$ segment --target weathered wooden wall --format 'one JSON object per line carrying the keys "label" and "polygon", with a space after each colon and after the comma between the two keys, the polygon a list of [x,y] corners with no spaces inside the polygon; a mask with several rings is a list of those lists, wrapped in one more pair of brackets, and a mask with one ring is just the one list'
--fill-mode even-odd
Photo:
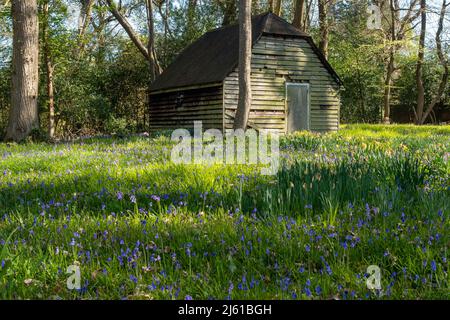
{"label": "weathered wooden wall", "polygon": [[181,90],[182,91],[174,91],[155,93],[150,95],[149,112],[150,117],[149,122],[151,131],[164,130],[179,128],[192,128],[194,120],[201,120],[205,129],[212,128],[223,129],[223,99],[222,84],[216,86]]}
{"label": "weathered wooden wall", "polygon": [[[306,82],[310,84],[310,124],[312,130],[319,131],[337,130],[339,123],[339,111],[340,103],[337,84],[318,58],[306,40],[295,38],[287,38],[265,35],[254,45],[252,52],[252,105],[249,118],[249,122],[257,127],[276,130],[285,133],[286,125],[286,111],[285,82]],[[225,129],[232,128],[234,115],[238,99],[238,73],[236,68],[224,81]]]}

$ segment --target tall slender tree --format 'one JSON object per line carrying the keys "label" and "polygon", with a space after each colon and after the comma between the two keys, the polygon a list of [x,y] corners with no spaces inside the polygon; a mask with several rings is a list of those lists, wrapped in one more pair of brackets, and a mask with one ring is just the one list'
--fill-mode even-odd
{"label": "tall slender tree", "polygon": [[328,55],[329,31],[328,14],[329,4],[330,0],[318,0],[318,4],[319,24],[320,33],[319,48],[320,50],[326,58]]}
{"label": "tall slender tree", "polygon": [[51,49],[49,29],[49,22],[50,18],[49,11],[49,1],[45,0],[42,7],[42,13],[43,17],[42,28],[43,53],[45,66],[46,76],[47,105],[48,109],[48,135],[50,139],[54,139],[55,129],[55,116],[54,93],[54,80],[53,82],[54,68],[53,63],[51,55]]}
{"label": "tall slender tree", "polygon": [[272,12],[277,15],[280,16],[281,16],[282,6],[282,0],[273,0],[273,7]]}
{"label": "tall slender tree", "polygon": [[305,22],[304,18],[305,14],[305,0],[295,0],[294,3],[294,17],[292,23],[294,26],[303,31],[305,31]]}
{"label": "tall slender tree", "polygon": [[84,49],[86,40],[85,39],[85,35],[91,20],[92,11],[94,4],[95,0],[81,0],[81,7],[78,24],[78,50],[76,54],[79,56],[83,54]]}
{"label": "tall slender tree", "polygon": [[114,0],[104,0],[107,5],[109,10],[116,19],[121,25],[128,35],[131,40],[144,57],[148,60],[155,75],[159,74],[161,72],[161,68],[159,64],[159,61],[156,55],[156,51],[154,49],[154,44],[153,9],[152,0],[145,0],[147,14],[148,34],[148,45],[146,46],[143,44],[139,36],[126,18],[120,11]]}
{"label": "tall slender tree", "polygon": [[[409,4],[408,7],[402,8],[398,0],[378,0],[377,3],[383,13],[384,9],[384,5],[388,6],[387,11],[388,13],[385,18],[387,28],[386,31],[386,40],[388,51],[388,57],[385,71],[384,84],[383,109],[383,122],[387,124],[391,121],[390,117],[391,103],[391,90],[394,81],[393,76],[397,69],[395,56],[397,52],[404,44],[405,35],[410,28],[411,23],[419,16],[421,10],[416,10],[415,8],[419,0],[409,0]],[[400,15],[400,11],[405,14]]]}
{"label": "tall slender tree", "polygon": [[14,0],[12,4],[13,32],[12,89],[10,115],[5,137],[6,141],[20,141],[27,137],[33,129],[39,127],[38,107],[37,103],[38,91],[38,60],[39,32],[36,0]]}
{"label": "tall slender tree", "polygon": [[[436,45],[436,51],[440,64],[442,65],[443,71],[437,91],[424,111],[425,104],[423,80],[418,78],[416,79],[418,87],[421,86],[421,90],[418,91],[418,98],[416,116],[416,124],[423,124],[433,110],[437,103],[441,101],[446,89],[449,85],[449,61],[443,51],[442,44],[442,38],[441,40],[444,25],[444,21],[447,7],[450,6],[450,2],[447,3],[447,0],[443,0],[439,15],[438,26],[435,37]],[[422,37],[422,34],[425,33],[425,29],[422,25],[419,47],[424,45]],[[420,50],[418,55],[422,55],[421,61],[419,56],[418,65],[423,63],[423,55]],[[421,7],[425,8],[425,4],[425,0],[421,0],[424,1],[423,6],[421,3]],[[421,76],[421,69],[420,72],[416,74],[417,77]]]}
{"label": "tall slender tree", "polygon": [[419,42],[418,57],[416,67],[416,76],[417,96],[416,119],[416,124],[421,124],[422,122],[423,113],[425,101],[424,87],[423,80],[423,72],[424,50],[425,45],[426,23],[426,0],[420,0],[420,5],[421,27],[420,31]]}
{"label": "tall slender tree", "polygon": [[239,93],[238,104],[234,122],[234,129],[246,129],[250,110],[252,97],[251,94],[251,56],[252,36],[251,13],[251,0],[240,0],[239,7],[239,87]]}
{"label": "tall slender tree", "polygon": [[155,45],[154,19],[153,16],[153,4],[152,0],[146,0],[147,25],[148,33],[148,38],[147,49],[150,59],[150,73],[152,80],[156,78],[162,71],[162,69],[159,63],[157,56]]}

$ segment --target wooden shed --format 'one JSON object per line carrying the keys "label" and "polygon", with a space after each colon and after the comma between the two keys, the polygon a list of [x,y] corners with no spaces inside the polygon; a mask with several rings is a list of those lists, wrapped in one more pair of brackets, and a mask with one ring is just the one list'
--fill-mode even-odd
{"label": "wooden shed", "polygon": [[[252,18],[252,102],[248,126],[257,129],[270,129],[284,133],[299,130],[329,131],[338,129],[340,104],[339,93],[341,82],[338,76],[316,46],[311,37],[272,13],[266,13]],[[151,85],[149,108],[150,118],[150,127],[151,131],[192,127],[194,121],[201,120],[204,128],[232,129],[238,101],[238,44],[239,33],[238,24],[209,31],[184,50],[164,72]]]}

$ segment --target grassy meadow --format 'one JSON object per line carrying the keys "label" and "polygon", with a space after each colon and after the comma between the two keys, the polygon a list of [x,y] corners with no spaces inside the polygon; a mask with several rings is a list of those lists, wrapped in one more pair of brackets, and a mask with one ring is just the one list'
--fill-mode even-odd
{"label": "grassy meadow", "polygon": [[[181,165],[170,162],[171,141],[167,136],[116,138],[92,138],[70,143],[48,144],[0,144],[0,298],[5,299],[449,299],[450,199],[450,126],[346,125],[337,133],[320,134],[301,132],[280,139],[281,165],[277,176],[263,176],[256,166],[232,165]],[[366,284],[367,268],[375,264],[381,269],[381,290],[369,290]],[[69,265],[78,265],[81,273],[81,289],[69,290],[66,285]]]}

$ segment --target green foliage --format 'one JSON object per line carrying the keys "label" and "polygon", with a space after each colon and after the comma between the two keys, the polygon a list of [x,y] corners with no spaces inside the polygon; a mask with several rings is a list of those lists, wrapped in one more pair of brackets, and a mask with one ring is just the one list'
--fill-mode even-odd
{"label": "green foliage", "polygon": [[341,120],[346,123],[359,122],[378,122],[380,118],[384,86],[383,82],[384,72],[384,62],[382,41],[380,31],[374,30],[368,30],[366,25],[367,19],[367,1],[353,1],[351,2],[337,2],[336,7],[336,20],[330,36],[330,62],[344,83],[344,89],[341,93]]}
{"label": "green foliage", "polygon": [[109,120],[107,122],[105,126],[105,131],[108,133],[120,136],[123,136],[131,132],[130,131],[127,127],[128,127],[128,123],[126,119],[124,118],[116,118],[112,115]]}
{"label": "green foliage", "polygon": [[[396,81],[396,85],[393,93],[396,98],[392,109],[394,117],[406,122],[414,119],[414,112],[413,108],[415,108],[417,96],[410,93],[415,92],[416,82],[416,69],[415,56],[404,56],[401,60],[402,67],[400,75]],[[443,69],[435,53],[433,52],[425,56],[425,61],[424,66],[423,77],[425,93],[425,105],[428,105],[434,97],[437,91],[443,73]],[[445,90],[442,101],[436,107],[430,120],[434,122],[436,114],[445,110],[450,113],[450,90]]]}
{"label": "green foliage", "polygon": [[[123,30],[111,16],[106,6],[97,3],[93,6],[91,21],[83,38],[79,38],[73,7],[81,6],[79,1],[50,0],[49,5],[49,43],[51,60],[54,67],[54,80],[57,136],[64,138],[105,133],[112,128],[105,128],[112,119],[123,119],[127,121],[127,132],[141,132],[148,130],[148,114],[146,110],[149,79],[149,64],[138,51]],[[329,61],[343,81],[344,87],[341,93],[342,106],[339,114],[343,123],[379,123],[383,102],[384,80],[389,42],[385,39],[389,14],[384,12],[383,26],[385,30],[369,30],[366,25],[368,16],[367,11],[368,1],[364,0],[334,2],[330,8]],[[161,1],[154,3],[155,37],[156,52],[162,67],[167,67],[183,49],[208,31],[221,26],[227,3],[223,1],[192,2],[184,1],[179,2]],[[414,31],[408,31],[396,55],[396,70],[391,102],[394,120],[401,122],[411,120],[416,103],[415,64],[417,50],[412,39]],[[11,47],[11,26],[10,7],[5,7],[0,12],[0,129],[3,133],[7,121],[10,101]],[[144,44],[148,41],[145,5],[142,1],[120,1],[121,11],[130,21]],[[433,48],[427,42],[426,61],[424,68],[424,78],[427,102],[431,101],[442,72]],[[45,64],[41,53],[40,69],[39,98],[40,123],[43,131],[47,131],[48,109],[47,104]],[[294,1],[282,1],[282,17],[289,21],[293,18]],[[254,15],[268,10],[268,1],[252,1]],[[308,30],[318,44],[319,32],[315,13]],[[447,89],[444,101],[437,106],[436,112],[449,109],[450,99]],[[45,18],[40,10],[39,17],[42,31]],[[189,3],[195,3],[195,8],[189,9]],[[42,53],[43,41],[41,32],[40,39]],[[168,24],[163,23],[168,13]],[[444,50],[448,50],[444,38]],[[41,9],[44,1],[40,0]]]}

